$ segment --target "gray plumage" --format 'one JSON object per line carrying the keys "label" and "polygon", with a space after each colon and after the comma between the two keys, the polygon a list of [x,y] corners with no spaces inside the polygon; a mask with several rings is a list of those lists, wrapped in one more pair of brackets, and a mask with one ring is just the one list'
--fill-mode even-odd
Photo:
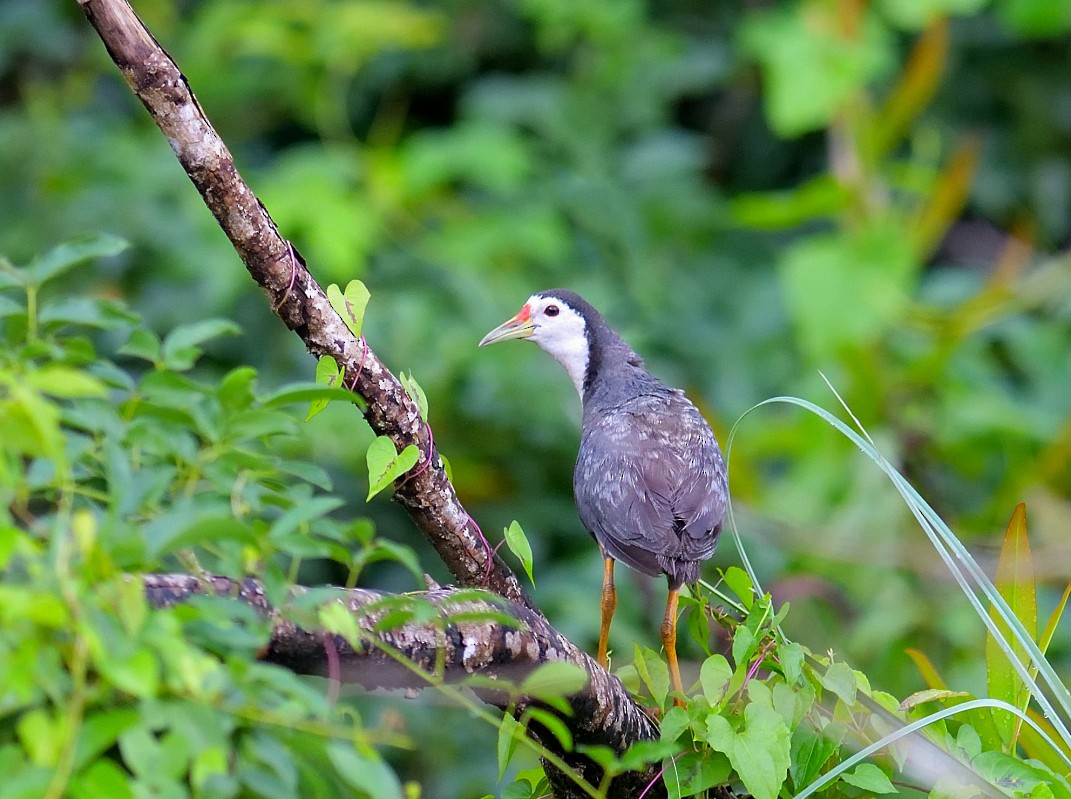
{"label": "gray plumage", "polygon": [[562,363],[583,402],[583,430],[574,476],[574,491],[579,517],[601,547],[604,559],[600,630],[597,659],[602,668],[609,668],[609,633],[617,601],[613,566],[618,559],[644,574],[666,573],[670,587],[660,630],[676,703],[682,707],[684,690],[676,650],[677,609],[681,585],[697,581],[701,564],[714,552],[727,504],[726,471],[720,448],[710,427],[682,392],[667,387],[644,370],[642,359],[607,326],[595,308],[571,291],[557,289],[533,294],[516,315],[484,335],[480,346],[513,339],[529,339]]}
{"label": "gray plumage", "polygon": [[672,590],[697,580],[701,563],[714,553],[727,503],[726,472],[722,454],[713,432],[694,405],[679,390],[668,388],[644,369],[642,360],[604,321],[595,308],[573,292],[559,289],[538,293],[559,300],[584,318],[588,343],[588,357],[582,386],[583,432],[574,475],[574,493],[580,519],[607,555],[651,576],[666,573]]}

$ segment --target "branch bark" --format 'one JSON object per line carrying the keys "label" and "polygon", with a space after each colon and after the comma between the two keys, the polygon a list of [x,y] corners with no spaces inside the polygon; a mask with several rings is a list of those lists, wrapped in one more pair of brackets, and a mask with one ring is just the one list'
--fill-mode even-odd
{"label": "branch bark", "polygon": [[[502,691],[482,687],[476,692],[485,701],[510,710],[519,720],[532,704],[548,709],[529,698],[515,695],[514,689],[538,666],[552,662],[572,663],[587,674],[587,686],[567,698],[571,713],[561,716],[573,737],[575,746],[606,746],[619,753],[636,741],[657,738],[657,727],[645,713],[639,712],[622,684],[549,624],[544,615],[492,594],[443,588],[405,595],[405,601],[434,605],[439,617],[434,622],[406,623],[384,630],[376,629],[386,613],[397,609],[398,596],[365,589],[338,590],[337,600],[346,606],[362,635],[358,647],[338,635],[303,629],[270,604],[257,580],[178,574],[155,574],[143,576],[146,597],[154,607],[167,607],[203,593],[242,600],[272,620],[272,637],[262,659],[301,673],[326,676],[370,688],[425,688],[438,682],[461,683],[473,674],[503,682]],[[590,759],[563,749],[554,736],[533,722],[528,731],[590,784],[598,787],[602,773]],[[607,797],[634,797],[647,789],[646,796],[665,796],[664,788],[654,769],[624,774],[613,781]],[[587,797],[586,793],[564,773],[548,769],[558,797]],[[331,673],[325,653],[329,645],[337,656],[336,673]],[[413,668],[400,663],[387,652],[404,657]]]}
{"label": "branch bark", "polygon": [[[536,656],[523,649],[513,657],[506,629],[483,629],[478,650],[489,658],[477,664],[486,672],[500,674],[495,655],[514,667],[526,658],[566,659],[583,667],[590,674],[589,688],[572,698],[572,714],[562,719],[578,744],[603,744],[620,753],[632,743],[657,737],[657,727],[618,682],[551,627],[521,586],[514,572],[489,549],[481,532],[461,504],[434,447],[432,435],[411,398],[363,338],[357,339],[339,318],[293,245],[282,237],[269,214],[239,174],[231,154],[209,122],[178,67],[124,0],[77,0],[129,86],[149,112],[251,275],[267,294],[273,312],[301,338],[312,355],[334,357],[344,376],[345,385],[366,401],[365,419],[376,434],[389,436],[399,450],[413,443],[421,453],[418,465],[395,485],[395,495],[457,580],[464,586],[485,588],[506,599],[508,612],[523,622]],[[280,618],[268,657],[291,668],[311,671],[324,661],[321,635],[289,626]],[[158,576],[146,578],[146,587],[154,601],[164,604],[196,592],[202,578]],[[654,769],[618,776],[610,786],[610,797],[636,796],[653,781],[658,782],[645,796],[660,797],[666,792]],[[257,584],[212,577],[210,582],[271,613]],[[376,682],[375,655],[353,652],[351,678]],[[569,763],[592,784],[598,784],[602,773],[592,760],[565,752]],[[558,797],[582,796],[566,775],[548,766],[547,772]],[[462,669],[477,665],[450,641],[438,656],[456,659]],[[371,592],[350,592],[351,609],[374,596]],[[542,744],[554,747],[553,736],[542,735]],[[417,649],[398,647],[421,661]]]}

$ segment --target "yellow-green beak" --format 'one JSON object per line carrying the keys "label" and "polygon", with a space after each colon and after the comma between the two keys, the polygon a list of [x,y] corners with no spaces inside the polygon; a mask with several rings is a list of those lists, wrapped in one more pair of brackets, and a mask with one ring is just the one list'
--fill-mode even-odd
{"label": "yellow-green beak", "polygon": [[535,326],[531,321],[529,308],[527,304],[515,316],[487,333],[479,343],[480,347],[506,340],[529,338],[535,330]]}

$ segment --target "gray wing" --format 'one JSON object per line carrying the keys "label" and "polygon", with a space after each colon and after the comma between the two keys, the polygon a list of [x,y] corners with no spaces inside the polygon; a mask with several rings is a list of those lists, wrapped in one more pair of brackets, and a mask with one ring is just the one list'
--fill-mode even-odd
{"label": "gray wing", "polygon": [[695,581],[700,562],[710,557],[716,545],[726,505],[727,492],[724,461],[712,430],[692,404],[680,392],[668,391],[663,394],[642,396],[586,422],[574,477],[574,489],[580,518],[607,554],[646,574],[668,573],[672,583]]}

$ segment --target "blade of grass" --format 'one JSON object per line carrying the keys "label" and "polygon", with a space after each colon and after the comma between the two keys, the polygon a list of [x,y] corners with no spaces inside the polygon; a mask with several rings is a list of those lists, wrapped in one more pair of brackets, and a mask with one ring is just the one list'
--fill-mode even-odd
{"label": "blade of grass", "polygon": [[1052,746],[1054,750],[1059,750],[1058,745],[1031,719],[1017,708],[1005,702],[991,699],[976,699],[950,708],[946,708],[910,723],[862,749],[835,767],[794,796],[793,799],[805,799],[827,785],[848,769],[891,744],[933,723],[962,713],[984,708],[1000,709],[1018,716]]}
{"label": "blade of grass", "polygon": [[[774,404],[789,404],[803,408],[823,419],[851,441],[889,477],[987,629],[995,636],[1002,650],[1018,674],[1031,689],[1046,718],[1053,724],[1062,740],[1071,745],[1071,733],[1052,705],[1055,700],[1066,716],[1071,717],[1071,696],[1026,630],[974,559],[932,508],[880,453],[872,444],[826,410],[806,400],[789,396],[781,396],[764,400],[746,411],[733,426],[727,441],[727,459],[730,455],[737,428],[749,414],[761,407]],[[1015,658],[1011,644],[1001,636],[996,624],[971,585],[972,581],[993,606],[1015,640],[1025,651],[1052,694],[1052,699],[1041,690],[1025,665]],[[761,592],[760,584],[743,547],[730,506],[729,511],[730,530],[744,565],[757,591]],[[1071,767],[1071,759],[1058,751]],[[841,404],[846,405],[834,389],[835,396]]]}

